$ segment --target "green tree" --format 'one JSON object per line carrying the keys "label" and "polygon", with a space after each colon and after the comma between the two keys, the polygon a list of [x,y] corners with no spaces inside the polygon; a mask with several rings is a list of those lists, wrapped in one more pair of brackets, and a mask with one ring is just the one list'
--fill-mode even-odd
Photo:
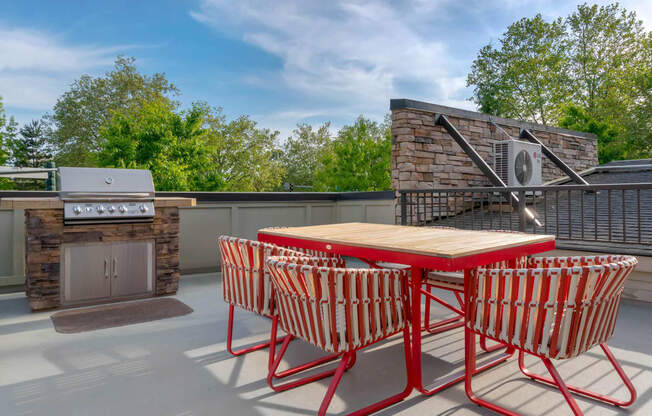
{"label": "green tree", "polygon": [[195,103],[188,111],[176,111],[168,100],[161,99],[143,103],[140,107],[124,112],[114,112],[113,116],[100,132],[106,139],[98,159],[101,166],[151,169],[157,190],[194,191],[268,191],[279,187],[283,172],[279,162],[272,159],[277,134],[256,127],[256,123],[245,116],[227,122],[219,109],[211,108],[204,103]]}
{"label": "green tree", "polygon": [[337,139],[332,143],[332,152],[325,153],[315,175],[314,189],[318,191],[370,191],[387,190],[391,188],[391,131],[389,117],[382,123],[378,123],[360,116],[352,126],[345,126],[339,131]]}
{"label": "green tree", "polygon": [[605,163],[615,160],[641,157],[640,153],[632,153],[625,138],[621,138],[622,130],[607,122],[601,121],[593,117],[585,110],[579,106],[570,104],[565,106],[563,110],[564,114],[560,120],[559,126],[564,128],[596,134],[598,141],[598,157],[599,163]]}
{"label": "green tree", "polygon": [[639,97],[636,87],[636,80],[644,73],[650,73],[651,57],[649,40],[652,32],[646,33],[640,20],[636,19],[636,14],[620,8],[617,4],[602,6],[582,4],[578,6],[577,10],[567,18],[568,30],[570,40],[569,61],[569,69],[572,76],[572,101],[580,105],[592,116],[611,121],[617,116],[613,111],[626,110],[628,106],[634,105]]}
{"label": "green tree", "polygon": [[3,165],[6,161],[8,157],[8,134],[6,130],[8,120],[7,120],[4,108],[2,101],[2,97],[0,95],[0,165]]}
{"label": "green tree", "polygon": [[[616,144],[603,139],[600,146],[610,146],[602,152],[604,158],[616,157],[649,156],[652,143],[651,129],[652,111],[650,103],[652,87],[652,31],[646,31],[634,12],[628,12],[616,3],[607,6],[581,5],[565,19],[547,23],[538,15],[532,19],[523,19],[509,26],[497,50],[489,44],[480,50],[467,79],[467,84],[474,87],[473,99],[484,112],[506,117],[513,117],[548,124],[558,124],[564,119],[576,117],[573,111],[580,110],[590,120],[609,126]],[[588,129],[591,122],[565,121]],[[571,103],[575,109],[568,113]]]}
{"label": "green tree", "polygon": [[574,75],[572,87],[572,101],[582,106],[587,116],[613,126],[618,132],[618,140],[621,144],[610,144],[610,150],[605,149],[604,155],[613,154],[613,145],[621,148],[620,157],[642,157],[649,156],[652,143],[652,108],[650,103],[652,94],[652,31],[646,31],[634,12],[629,12],[615,4],[600,6],[583,4],[567,18],[571,48],[570,53],[570,73]]}
{"label": "green tree", "polygon": [[309,186],[313,186],[314,175],[323,157],[327,154],[331,152],[331,146],[332,140],[330,130],[330,122],[327,122],[315,130],[310,124],[298,124],[291,137],[288,138],[284,144],[281,158],[286,174],[285,181],[291,184]]}
{"label": "green tree", "polygon": [[[648,157],[652,154],[652,65],[650,65],[646,73],[641,73],[636,80],[636,87],[640,98],[635,106],[626,115],[624,123],[624,128],[633,147],[640,150]],[[647,41],[649,53],[652,53],[652,35]]]}
{"label": "green tree", "polygon": [[164,100],[170,107],[177,105],[169,97],[178,94],[177,88],[166,79],[164,74],[156,73],[150,76],[139,73],[135,65],[135,59],[120,56],[116,59],[113,70],[100,77],[84,75],[74,82],[69,91],[65,92],[56,102],[53,113],[47,116],[54,128],[51,139],[57,151],[56,160],[59,165],[78,166],[93,166],[97,164],[97,154],[103,148],[104,139],[100,133],[103,126],[115,111],[125,114],[131,111],[137,111],[143,102]]}
{"label": "green tree", "polygon": [[[2,97],[0,95],[0,167],[6,163],[9,156],[9,144],[13,139],[16,133],[17,128],[17,124],[14,119],[13,116],[7,119],[2,101]],[[0,177],[0,190],[13,189],[14,185],[12,181],[7,178]]]}
{"label": "green tree", "polygon": [[204,172],[208,161],[202,141],[203,129],[203,109],[196,107],[179,114],[175,113],[172,105],[168,100],[160,99],[142,103],[141,106],[126,112],[113,112],[113,116],[99,132],[106,140],[98,156],[100,166],[150,169],[152,173],[156,188],[162,191],[182,191],[201,190],[205,181]]}
{"label": "green tree", "polygon": [[48,143],[48,125],[39,120],[33,120],[25,125],[19,130],[20,135],[16,137],[8,144],[11,150],[12,160],[12,164],[17,167],[44,167],[46,162],[52,159],[52,153]]}
{"label": "green tree", "polygon": [[564,22],[560,18],[548,24],[539,13],[533,19],[524,18],[510,25],[500,40],[500,47],[496,48],[490,44],[481,48],[467,78],[467,86],[474,86],[474,94],[472,98],[484,113],[514,118],[526,119],[545,124],[556,121],[559,114],[559,103],[565,101],[569,94],[569,86],[568,75],[565,70],[567,66],[567,45]]}
{"label": "green tree", "polygon": [[209,167],[213,181],[211,190],[222,191],[263,192],[279,189],[284,173],[283,166],[276,156],[278,152],[278,133],[265,129],[258,128],[256,123],[247,116],[242,116],[227,122],[220,109],[214,108],[210,109],[204,104],[206,117],[205,124],[204,142],[208,153]]}

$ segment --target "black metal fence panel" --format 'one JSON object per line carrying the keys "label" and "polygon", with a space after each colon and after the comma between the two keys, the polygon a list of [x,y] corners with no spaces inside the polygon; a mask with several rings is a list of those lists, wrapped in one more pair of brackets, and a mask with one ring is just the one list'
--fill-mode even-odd
{"label": "black metal fence panel", "polygon": [[451,226],[464,229],[485,230],[513,230],[531,233],[554,234],[558,240],[581,242],[632,244],[638,246],[652,246],[652,183],[634,184],[566,185],[561,186],[452,188],[424,190],[400,190],[400,200],[401,224],[425,226]]}

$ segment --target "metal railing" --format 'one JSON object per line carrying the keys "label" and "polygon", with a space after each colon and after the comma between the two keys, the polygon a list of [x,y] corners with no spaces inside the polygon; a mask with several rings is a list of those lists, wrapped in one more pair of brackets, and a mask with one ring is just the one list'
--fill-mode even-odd
{"label": "metal railing", "polygon": [[[501,229],[543,234],[554,234],[559,242],[590,243],[592,249],[601,247],[607,249],[616,245],[652,249],[652,183],[630,184],[570,185],[523,187],[485,187],[420,190],[399,190],[401,225],[436,225],[478,230],[491,229]],[[513,204],[513,194],[518,198],[518,205]]]}

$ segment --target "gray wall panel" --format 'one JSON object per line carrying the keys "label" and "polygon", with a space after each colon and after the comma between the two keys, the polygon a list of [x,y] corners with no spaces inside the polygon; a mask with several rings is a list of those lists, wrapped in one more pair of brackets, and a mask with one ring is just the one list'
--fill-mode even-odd
{"label": "gray wall panel", "polygon": [[218,251],[216,243],[217,237],[222,234],[232,235],[232,207],[198,207],[190,209],[180,209],[180,269],[188,270],[218,267]]}
{"label": "gray wall panel", "polygon": [[14,238],[13,234],[14,214],[12,210],[0,210],[0,276],[9,276],[13,274],[13,252]]}
{"label": "gray wall panel", "polygon": [[[258,229],[269,226],[297,226],[359,221],[364,222],[389,223],[394,221],[393,200],[308,201],[215,203],[200,204],[194,208],[180,208],[180,266],[182,273],[189,273],[216,269],[220,263],[216,240],[219,235],[223,234],[255,239]],[[1,210],[0,215],[0,285],[24,283],[23,261],[24,251],[24,211]]]}

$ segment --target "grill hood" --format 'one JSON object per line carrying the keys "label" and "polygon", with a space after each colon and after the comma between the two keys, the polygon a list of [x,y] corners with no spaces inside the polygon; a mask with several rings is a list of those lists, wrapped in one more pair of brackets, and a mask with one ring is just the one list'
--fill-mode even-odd
{"label": "grill hood", "polygon": [[60,190],[60,198],[64,200],[93,199],[99,198],[104,199],[154,199],[155,191],[151,171],[139,169],[80,168],[76,167],[61,167],[58,169]]}

